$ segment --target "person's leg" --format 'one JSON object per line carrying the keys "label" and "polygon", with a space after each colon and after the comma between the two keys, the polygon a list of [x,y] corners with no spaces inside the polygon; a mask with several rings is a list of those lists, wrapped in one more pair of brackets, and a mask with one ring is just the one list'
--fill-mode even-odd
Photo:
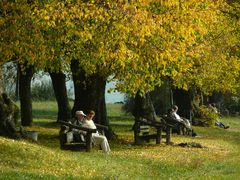
{"label": "person's leg", "polygon": [[107,138],[104,136],[102,136],[103,139],[101,145],[102,148],[105,153],[109,153],[110,152],[110,148]]}
{"label": "person's leg", "polygon": [[188,119],[183,119],[184,121],[184,125],[185,125],[187,129],[191,129],[191,125]]}
{"label": "person's leg", "polygon": [[221,128],[225,128],[225,125],[221,122],[219,123]]}
{"label": "person's leg", "polygon": [[218,121],[215,123],[215,125],[220,127],[221,128],[228,129],[229,127],[230,126],[225,126],[222,122]]}
{"label": "person's leg", "polygon": [[217,124],[215,125],[221,128],[225,128],[225,125],[219,121],[218,121],[214,124]]}
{"label": "person's leg", "polygon": [[105,153],[109,153],[110,151],[110,149],[107,138],[105,136],[93,134],[94,142],[95,145],[100,145],[102,149]]}
{"label": "person's leg", "polygon": [[222,128],[221,125],[222,124],[218,121],[214,124],[217,126],[221,128]]}

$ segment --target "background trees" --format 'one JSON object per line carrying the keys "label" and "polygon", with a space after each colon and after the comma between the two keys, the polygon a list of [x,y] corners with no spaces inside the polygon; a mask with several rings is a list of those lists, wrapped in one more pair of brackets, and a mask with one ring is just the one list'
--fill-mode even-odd
{"label": "background trees", "polygon": [[[142,95],[153,90],[157,86],[161,86],[166,78],[170,79],[173,86],[183,89],[197,88],[206,93],[210,93],[215,90],[220,91],[232,91],[238,87],[239,71],[239,38],[238,27],[239,19],[235,18],[237,12],[234,3],[227,4],[225,0],[212,1],[208,0],[199,1],[195,0],[183,1],[172,0],[164,1],[151,0],[145,1],[114,1],[110,2],[106,0],[84,1],[38,1],[30,2],[26,0],[20,2],[3,0],[0,4],[1,9],[0,30],[1,37],[0,48],[1,52],[0,56],[2,65],[10,60],[15,60],[19,66],[23,75],[32,67],[34,71],[43,70],[52,73],[59,73],[59,77],[65,71],[73,71],[73,76],[76,97],[73,110],[79,108],[84,109],[94,109],[97,113],[97,122],[107,125],[104,95],[104,91],[106,80],[110,77],[118,80],[117,90],[134,95],[138,92]],[[65,91],[59,96],[55,93],[59,98],[59,109],[67,110],[68,104]],[[60,83],[55,89],[60,89]],[[68,114],[62,119],[68,119]],[[64,82],[61,86],[64,90]]]}

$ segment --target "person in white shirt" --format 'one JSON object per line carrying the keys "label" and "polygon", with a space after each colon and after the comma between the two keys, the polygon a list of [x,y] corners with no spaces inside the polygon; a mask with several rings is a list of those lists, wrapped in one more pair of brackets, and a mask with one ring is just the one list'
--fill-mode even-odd
{"label": "person in white shirt", "polygon": [[186,127],[186,128],[191,129],[191,125],[188,119],[184,119],[180,117],[177,113],[178,109],[178,106],[174,105],[172,109],[174,111],[172,113],[176,120],[179,122],[183,123]]}
{"label": "person in white shirt", "polygon": [[190,123],[188,119],[184,118],[182,118],[177,114],[178,108],[177,104],[176,106],[175,104],[172,108],[172,115],[175,120],[184,125],[187,130],[187,132],[191,132],[192,137],[193,136],[196,136],[197,135],[192,128]]}
{"label": "person in white shirt", "polygon": [[[110,147],[107,139],[104,135],[101,135],[97,132],[92,134],[92,140],[95,145],[100,145],[102,149],[105,153],[109,154],[111,150],[110,151]],[[95,115],[95,112],[91,110],[87,115],[86,118],[83,123],[82,126],[88,128],[93,129],[97,129],[95,123],[94,125],[93,119]]]}

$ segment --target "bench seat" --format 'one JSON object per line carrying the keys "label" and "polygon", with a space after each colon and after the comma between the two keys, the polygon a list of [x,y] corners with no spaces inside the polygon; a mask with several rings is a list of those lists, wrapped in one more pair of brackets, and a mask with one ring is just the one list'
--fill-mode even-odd
{"label": "bench seat", "polygon": [[[166,125],[161,122],[156,122],[148,120],[141,118],[137,119],[135,119],[135,123],[133,127],[134,133],[134,140],[135,144],[140,144],[143,142],[150,142],[151,139],[155,139],[156,140],[156,144],[160,144],[162,139],[162,138],[166,138],[166,144],[170,144],[171,126]],[[166,132],[166,135],[162,135],[163,130],[167,131]]]}

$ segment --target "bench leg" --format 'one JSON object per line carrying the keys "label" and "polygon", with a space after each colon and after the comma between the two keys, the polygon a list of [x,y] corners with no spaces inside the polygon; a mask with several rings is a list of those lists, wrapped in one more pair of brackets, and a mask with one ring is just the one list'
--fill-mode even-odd
{"label": "bench leg", "polygon": [[167,145],[171,144],[171,127],[167,127],[166,132],[166,143]]}
{"label": "bench leg", "polygon": [[91,151],[92,147],[92,138],[91,140],[92,134],[91,133],[87,133],[86,138],[86,151],[89,152]]}
{"label": "bench leg", "polygon": [[161,143],[162,129],[160,128],[158,129],[157,130],[156,143],[156,144],[160,144]]}
{"label": "bench leg", "polygon": [[136,144],[140,144],[139,134],[136,129],[135,131],[134,129],[134,143]]}

